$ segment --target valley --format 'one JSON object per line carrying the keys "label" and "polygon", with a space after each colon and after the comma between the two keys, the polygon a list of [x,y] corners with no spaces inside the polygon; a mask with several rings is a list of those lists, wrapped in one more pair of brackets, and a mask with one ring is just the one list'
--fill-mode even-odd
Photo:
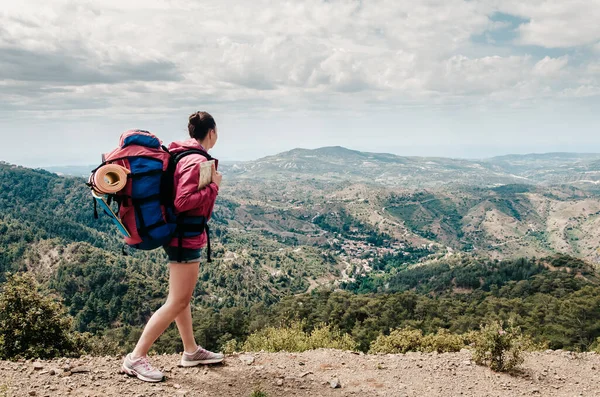
{"label": "valley", "polygon": [[[351,151],[341,148],[324,148],[311,151],[295,150],[249,163],[230,163],[223,166],[224,180],[212,220],[214,263],[201,263],[198,287],[193,297],[194,318],[208,320],[199,332],[207,347],[218,348],[233,339],[241,341],[250,333],[274,323],[310,317],[309,328],[324,320],[357,337],[363,350],[379,333],[404,324],[412,324],[430,333],[444,311],[433,310],[431,319],[415,322],[414,313],[377,326],[363,322],[365,314],[348,314],[353,301],[368,293],[365,304],[375,305],[388,294],[417,294],[418,299],[456,294],[478,306],[500,293],[523,300],[523,305],[538,305],[538,301],[514,290],[511,283],[532,283],[530,290],[545,294],[578,294],[580,289],[596,288],[595,269],[600,260],[600,193],[591,181],[598,156],[564,154],[516,156],[477,161],[466,160],[411,158]],[[92,203],[83,178],[0,163],[0,273],[22,271],[34,273],[41,286],[60,296],[73,319],[76,330],[119,340],[121,348],[127,347],[148,317],[165,298],[167,273],[163,251],[141,252],[129,249],[123,256],[123,243],[106,217],[94,221]],[[460,306],[461,315],[443,320],[444,326],[463,333],[475,328],[488,312],[468,313]],[[306,303],[305,298],[331,294],[331,306],[350,298],[346,312],[353,321],[340,322],[316,302]],[[585,343],[574,337],[558,341],[550,328],[539,335],[554,342],[554,347],[590,346],[598,332],[585,328]],[[538,263],[552,263],[563,256],[559,263],[585,260],[585,283],[566,273],[566,265],[551,265],[560,272],[545,271]],[[173,352],[178,343],[171,329],[157,346],[158,351]],[[549,280],[542,290],[536,279]],[[527,330],[531,323],[525,316],[522,323]],[[293,305],[310,305],[310,312]],[[384,172],[398,177],[381,179]],[[402,295],[401,301],[417,299]]]}

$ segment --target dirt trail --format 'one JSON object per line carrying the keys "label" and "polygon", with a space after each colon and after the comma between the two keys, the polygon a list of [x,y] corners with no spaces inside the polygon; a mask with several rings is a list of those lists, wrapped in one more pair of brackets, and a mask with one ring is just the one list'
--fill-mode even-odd
{"label": "dirt trail", "polygon": [[[592,353],[576,354],[560,351],[529,354],[523,366],[523,373],[515,376],[495,373],[471,362],[469,352],[447,354],[363,355],[331,350],[318,350],[304,353],[264,353],[250,354],[244,363],[238,355],[228,357],[224,365],[213,367],[179,368],[177,354],[153,357],[154,363],[166,371],[167,381],[156,384],[148,384],[118,373],[122,359],[115,357],[90,357],[34,362],[12,362],[0,361],[0,396],[187,396],[238,396],[249,397],[254,390],[261,389],[270,397],[279,396],[505,396],[600,396],[600,356]],[[341,388],[332,388],[331,380],[339,380]],[[72,372],[63,372],[67,364]]]}

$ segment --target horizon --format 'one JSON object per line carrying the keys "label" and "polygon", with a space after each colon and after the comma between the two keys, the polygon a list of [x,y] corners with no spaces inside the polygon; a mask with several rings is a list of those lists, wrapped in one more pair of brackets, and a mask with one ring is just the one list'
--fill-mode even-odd
{"label": "horizon", "polygon": [[[225,159],[219,159],[224,163],[240,163],[256,161],[269,157],[282,155],[295,150],[307,150],[312,151],[330,148],[339,148],[347,150],[370,154],[388,154],[405,158],[441,159],[475,161],[488,161],[497,158],[512,156],[520,156],[524,157],[531,156],[558,155],[600,156],[600,152],[577,152],[563,151],[541,152],[515,153],[506,153],[488,157],[480,158],[453,157],[443,156],[431,156],[405,155],[388,152],[381,152],[363,151],[354,149],[339,145],[326,146],[315,148],[308,148],[298,147],[280,152],[272,153],[253,159],[247,160]],[[33,165],[14,163],[0,159],[0,163],[4,163],[33,169],[58,168],[65,167],[83,167],[94,166],[100,163],[100,160],[96,163],[81,163],[57,164]]]}

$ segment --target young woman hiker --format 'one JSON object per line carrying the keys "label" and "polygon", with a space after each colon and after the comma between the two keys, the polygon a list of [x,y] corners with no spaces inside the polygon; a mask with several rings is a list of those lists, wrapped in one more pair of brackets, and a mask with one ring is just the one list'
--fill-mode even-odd
{"label": "young woman hiker", "polygon": [[[179,238],[174,238],[169,245],[164,247],[169,260],[169,290],[166,303],[151,316],[134,350],[125,357],[122,366],[123,372],[148,382],[158,382],[164,379],[164,374],[150,364],[147,354],[151,346],[173,321],[175,321],[183,343],[184,351],[180,364],[187,367],[205,364],[220,363],[225,357],[221,354],[208,351],[197,345],[193,334],[190,302],[198,277],[201,249],[207,245],[207,236],[205,232],[194,237],[184,237],[182,241],[183,251],[179,250]],[[210,218],[223,176],[212,167],[212,183],[198,191],[199,177],[199,169],[198,164],[207,160],[202,154],[191,154],[182,158],[177,164],[174,175],[175,201],[175,213],[184,213],[188,216]],[[196,112],[189,117],[188,127],[190,139],[182,142],[174,142],[169,145],[169,151],[173,154],[192,149],[199,149],[207,152],[214,147],[218,137],[216,124],[214,118],[206,112]]]}

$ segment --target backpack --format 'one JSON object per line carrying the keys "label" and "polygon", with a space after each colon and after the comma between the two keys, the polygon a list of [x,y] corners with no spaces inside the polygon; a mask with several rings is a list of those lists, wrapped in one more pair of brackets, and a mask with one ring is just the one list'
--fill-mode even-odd
{"label": "backpack", "polygon": [[[172,155],[156,136],[146,130],[127,130],[121,135],[119,147],[102,156],[102,164],[92,171],[88,184],[94,194],[94,217],[98,218],[97,209],[98,193],[103,194],[107,197],[106,203],[109,209],[112,202],[116,202],[118,206],[117,216],[128,233],[124,237],[125,243],[131,247],[143,250],[151,250],[168,244],[176,236],[179,241],[179,261],[181,261],[183,238],[197,236],[207,231],[207,261],[211,262],[209,230],[206,217],[188,216],[184,213],[175,215],[174,200],[174,174],[177,163],[183,158],[192,154],[201,154],[209,160],[213,159],[208,153],[199,149],[191,149]],[[99,169],[108,164],[115,164],[127,169],[127,181],[123,189],[115,193],[107,194],[101,191],[94,182],[94,175]]]}

